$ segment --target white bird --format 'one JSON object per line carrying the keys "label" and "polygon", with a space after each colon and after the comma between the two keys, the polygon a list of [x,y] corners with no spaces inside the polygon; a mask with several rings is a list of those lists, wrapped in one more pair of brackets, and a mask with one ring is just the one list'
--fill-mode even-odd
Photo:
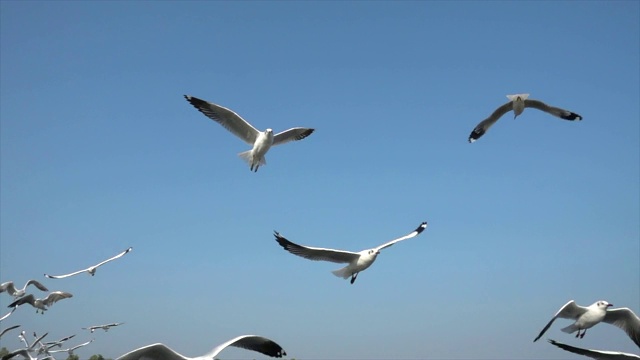
{"label": "white bird", "polygon": [[15,308],[13,308],[10,312],[4,315],[0,318],[0,322],[9,317],[15,310]]}
{"label": "white bird", "polygon": [[359,272],[363,271],[373,264],[382,249],[386,248],[400,241],[412,238],[420,234],[427,226],[427,222],[423,222],[419,227],[409,234],[390,241],[375,248],[365,250],[358,252],[354,252],[322,248],[309,247],[296,244],[281,236],[278,232],[274,232],[276,240],[283,248],[293,254],[308,259],[316,261],[327,261],[337,263],[349,263],[346,267],[333,271],[333,274],[344,279],[351,277],[351,285],[355,282]]}
{"label": "white bird", "polygon": [[67,349],[55,350],[48,351],[51,353],[66,352],[67,352],[69,356],[74,355],[74,351],[79,348],[90,344],[90,343],[94,341],[94,339],[90,339],[92,340],[86,342]]}
{"label": "white bird", "polygon": [[11,330],[15,329],[21,326],[22,325],[13,325],[15,326],[11,326],[5,329],[0,332],[0,337],[1,337],[6,333]]}
{"label": "white bird", "polygon": [[514,95],[507,95],[509,102],[499,107],[487,118],[478,124],[471,133],[468,140],[471,143],[478,139],[494,124],[505,114],[513,109],[514,112],[514,119],[523,112],[525,108],[535,108],[565,120],[576,121],[582,120],[582,116],[567,110],[550,106],[540,101],[528,99],[529,94],[516,94]]}
{"label": "white bird", "polygon": [[[20,335],[17,336],[25,343],[25,348],[14,351],[2,357],[2,360],[7,360],[19,355],[23,356],[24,359],[33,360],[37,360],[37,356],[32,356],[31,353],[35,351],[35,346],[40,343],[42,339],[48,335],[48,333],[46,333],[37,339],[30,345],[28,343],[25,336],[25,331],[22,331]],[[45,359],[40,359],[43,360]]]}
{"label": "white bird", "polygon": [[238,155],[250,165],[250,170],[257,172],[258,168],[262,165],[266,165],[266,160],[265,155],[272,146],[283,144],[295,140],[301,140],[313,133],[315,129],[298,127],[289,129],[274,135],[272,129],[268,128],[262,132],[259,131],[236,113],[229,109],[194,97],[187,95],[183,96],[197,109],[205,115],[218,123],[245,142],[253,147],[251,150],[240,153]]}
{"label": "white bird", "polygon": [[51,306],[56,302],[60,300],[73,297],[73,295],[67,292],[57,291],[53,291],[49,295],[43,299],[36,299],[32,293],[19,299],[10,304],[9,307],[16,307],[28,303],[36,308],[36,314],[40,310],[42,314]]}
{"label": "white bird", "polygon": [[82,329],[90,330],[91,333],[98,329],[103,329],[106,333],[109,329],[109,328],[117,326],[124,324],[125,323],[121,322],[119,323],[114,323],[102,325],[92,326],[88,327],[83,327]]}
{"label": "white bird", "polygon": [[49,275],[45,274],[46,277],[54,279],[59,279],[68,277],[76,275],[85,272],[89,273],[92,276],[94,276],[97,268],[109,262],[117,259],[123,256],[132,250],[132,247],[129,248],[115,256],[88,268],[67,274],[63,275]]}
{"label": "white bird", "polygon": [[[77,335],[73,334],[75,335],[68,336],[56,341],[49,341],[42,344],[42,347],[40,352],[38,353],[46,352],[51,349],[57,346],[57,347],[61,348],[63,343],[75,337]],[[33,334],[36,339],[38,337],[37,336],[35,332]]]}
{"label": "white bird", "polygon": [[26,289],[29,285],[33,285],[37,288],[42,291],[49,291],[45,286],[36,280],[33,279],[26,282],[26,283],[22,289],[17,289],[12,281],[10,281],[0,284],[0,293],[7,291],[6,292],[15,298],[17,298],[25,295]]}
{"label": "white bird", "polygon": [[115,360],[213,360],[221,351],[230,346],[241,348],[258,352],[271,357],[280,358],[287,355],[281,346],[269,339],[260,336],[252,335],[243,335],[230,340],[216,347],[206,354],[192,358],[181,355],[165,345],[160,343],[150,345],[139,348],[121,356]]}
{"label": "white bird", "polygon": [[548,341],[552,344],[562,349],[575,354],[584,355],[596,360],[636,360],[640,359],[640,356],[634,354],[619,352],[584,349],[571,346],[549,339]]}
{"label": "white bird", "polygon": [[[574,323],[560,330],[569,334],[577,331],[576,338],[583,338],[587,330],[601,322],[605,322],[616,326],[625,331],[634,343],[640,347],[640,319],[628,308],[607,309],[613,305],[605,301],[598,301],[587,307],[577,306],[572,299],[560,309],[548,323],[534,340],[535,343],[549,328],[556,318],[573,319]],[[579,332],[583,330],[582,334]]]}

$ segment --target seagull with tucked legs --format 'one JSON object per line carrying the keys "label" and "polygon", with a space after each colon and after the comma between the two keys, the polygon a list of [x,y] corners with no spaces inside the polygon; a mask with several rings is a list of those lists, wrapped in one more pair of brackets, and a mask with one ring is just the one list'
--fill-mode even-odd
{"label": "seagull with tucked legs", "polygon": [[16,307],[27,303],[31,305],[36,308],[36,313],[40,312],[44,314],[48,307],[52,306],[56,302],[60,300],[72,297],[73,295],[67,292],[57,291],[53,291],[49,295],[43,299],[36,299],[32,293],[19,299],[10,304],[9,307]]}
{"label": "seagull with tucked legs", "polygon": [[46,277],[53,279],[60,279],[80,274],[86,272],[92,276],[94,276],[97,268],[109,262],[117,259],[125,255],[131,251],[133,247],[129,247],[129,248],[122,252],[93,266],[91,266],[88,268],[67,274],[63,275],[51,275],[45,274]]}
{"label": "seagull with tucked legs", "polygon": [[124,324],[125,323],[121,322],[119,323],[114,323],[102,325],[92,326],[88,327],[84,327],[81,329],[89,330],[91,334],[92,333],[96,330],[99,329],[103,329],[106,333],[109,329],[109,328],[117,326]]}

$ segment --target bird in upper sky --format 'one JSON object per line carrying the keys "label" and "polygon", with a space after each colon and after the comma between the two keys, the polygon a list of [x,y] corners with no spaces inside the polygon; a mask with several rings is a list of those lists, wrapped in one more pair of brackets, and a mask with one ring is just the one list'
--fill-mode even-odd
{"label": "bird in upper sky", "polygon": [[109,262],[117,259],[125,255],[133,249],[130,246],[129,248],[113,257],[103,261],[95,265],[88,268],[67,274],[63,275],[51,275],[45,274],[46,277],[54,279],[59,279],[68,277],[76,275],[85,272],[89,273],[92,276],[94,276],[97,268]]}
{"label": "bird in upper sky", "polygon": [[293,141],[301,140],[307,137],[313,133],[315,129],[298,127],[289,129],[281,132],[274,135],[272,128],[267,128],[264,132],[259,131],[241,117],[236,113],[229,109],[188,95],[184,95],[185,99],[206,116],[215,121],[232,133],[248,144],[252,146],[253,149],[237,154],[250,165],[250,170],[256,172],[260,166],[266,165],[266,154],[272,146],[278,145]]}
{"label": "bird in upper sky", "polygon": [[26,282],[22,289],[17,289],[14,285],[13,281],[10,281],[0,284],[0,293],[7,291],[6,292],[15,298],[17,298],[25,295],[26,289],[29,285],[33,285],[37,288],[42,291],[50,291],[45,286],[36,280],[33,279]]}
{"label": "bird in upper sky", "polygon": [[88,327],[84,327],[81,329],[89,330],[92,334],[95,330],[99,329],[103,329],[106,332],[112,327],[118,326],[125,323],[119,322],[121,323],[114,323],[102,325],[92,326]]}
{"label": "bird in upper sky", "polygon": [[214,348],[208,353],[204,355],[191,358],[181,355],[165,345],[160,343],[149,345],[132,351],[119,357],[115,360],[212,360],[223,350],[229,346],[241,348],[258,352],[271,357],[280,358],[287,355],[281,346],[269,339],[260,336],[252,335],[242,335],[226,342]]}
{"label": "bird in upper sky", "polygon": [[624,308],[608,309],[613,305],[604,300],[598,301],[587,307],[579,306],[572,299],[560,309],[548,323],[534,340],[535,343],[549,328],[557,318],[561,318],[575,320],[574,323],[562,329],[563,332],[570,333],[577,331],[576,338],[583,338],[586,333],[586,330],[602,322],[608,323],[616,326],[625,331],[634,343],[640,347],[640,318],[628,308]]}
{"label": "bird in upper sky", "polygon": [[503,115],[512,110],[514,111],[514,119],[523,112],[525,108],[535,108],[543,111],[565,120],[576,121],[582,120],[582,116],[570,111],[548,105],[540,101],[528,99],[529,94],[517,94],[513,95],[507,95],[509,101],[495,110],[490,116],[481,122],[474,128],[467,140],[471,143],[483,136],[488,129],[500,119]]}
{"label": "bird in upper sky", "polygon": [[333,274],[344,279],[351,277],[350,284],[354,283],[359,273],[371,266],[376,259],[382,249],[389,247],[398,242],[412,238],[420,234],[427,226],[427,222],[423,222],[420,226],[410,233],[399,238],[390,241],[375,248],[357,252],[311,247],[296,244],[281,236],[278,232],[274,232],[275,239],[283,248],[291,253],[311,260],[322,261],[327,261],[337,263],[349,263],[346,267],[333,271]]}

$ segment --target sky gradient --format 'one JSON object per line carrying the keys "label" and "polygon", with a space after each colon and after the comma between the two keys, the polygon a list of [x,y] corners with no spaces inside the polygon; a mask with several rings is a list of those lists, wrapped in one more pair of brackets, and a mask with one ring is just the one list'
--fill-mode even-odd
{"label": "sky gradient", "polygon": [[[591,328],[581,341],[559,330],[570,322],[559,319],[538,343],[531,342],[560,306],[572,299],[584,306],[602,299],[640,314],[640,8],[637,1],[537,2],[72,2],[1,1],[0,12],[0,282],[39,279],[51,290],[70,291],[75,297],[55,304],[44,316],[25,305],[0,324],[0,329],[18,323],[28,332],[49,333],[49,341],[77,333],[74,344],[97,339],[77,352],[82,358],[98,353],[111,359],[141,346],[161,341],[186,356],[202,355],[218,344],[241,334],[265,335],[282,345],[292,359],[573,359],[577,357],[545,343],[547,337],[575,346],[640,353],[623,331],[606,324]],[[184,93],[230,108],[258,128],[279,131],[300,125],[317,129],[309,138],[270,149],[266,165],[253,174],[237,154],[250,147],[185,102]],[[383,250],[373,266],[360,274],[354,286],[330,273],[342,265],[305,260],[286,252],[274,241],[273,230],[302,245],[361,251],[413,231],[424,220],[430,225],[420,236]],[[532,108],[515,119],[509,112],[476,143],[466,142],[472,129],[516,92],[583,115],[583,122],[564,121]],[[42,273],[61,274],[82,269],[131,247],[134,251],[88,275],[58,280],[45,279]],[[114,322],[126,323],[107,332],[82,333],[81,327]],[[255,353],[228,348],[220,358],[264,358]],[[0,346],[19,348],[16,330],[0,339]],[[0,293],[0,316],[12,298]]]}

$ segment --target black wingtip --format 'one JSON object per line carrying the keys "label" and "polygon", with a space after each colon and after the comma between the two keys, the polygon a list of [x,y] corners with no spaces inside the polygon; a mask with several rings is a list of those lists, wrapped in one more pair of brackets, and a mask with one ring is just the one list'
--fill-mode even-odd
{"label": "black wingtip", "polygon": [[421,224],[415,231],[419,234],[427,228],[428,224],[426,221],[424,222],[421,223]]}
{"label": "black wingtip", "polygon": [[564,115],[562,117],[563,119],[573,121],[581,121],[583,117],[578,114],[571,112],[568,113],[570,114]]}
{"label": "black wingtip", "polygon": [[469,136],[468,141],[469,143],[473,143],[474,142],[482,136],[484,135],[485,131],[480,129],[474,129]]}

